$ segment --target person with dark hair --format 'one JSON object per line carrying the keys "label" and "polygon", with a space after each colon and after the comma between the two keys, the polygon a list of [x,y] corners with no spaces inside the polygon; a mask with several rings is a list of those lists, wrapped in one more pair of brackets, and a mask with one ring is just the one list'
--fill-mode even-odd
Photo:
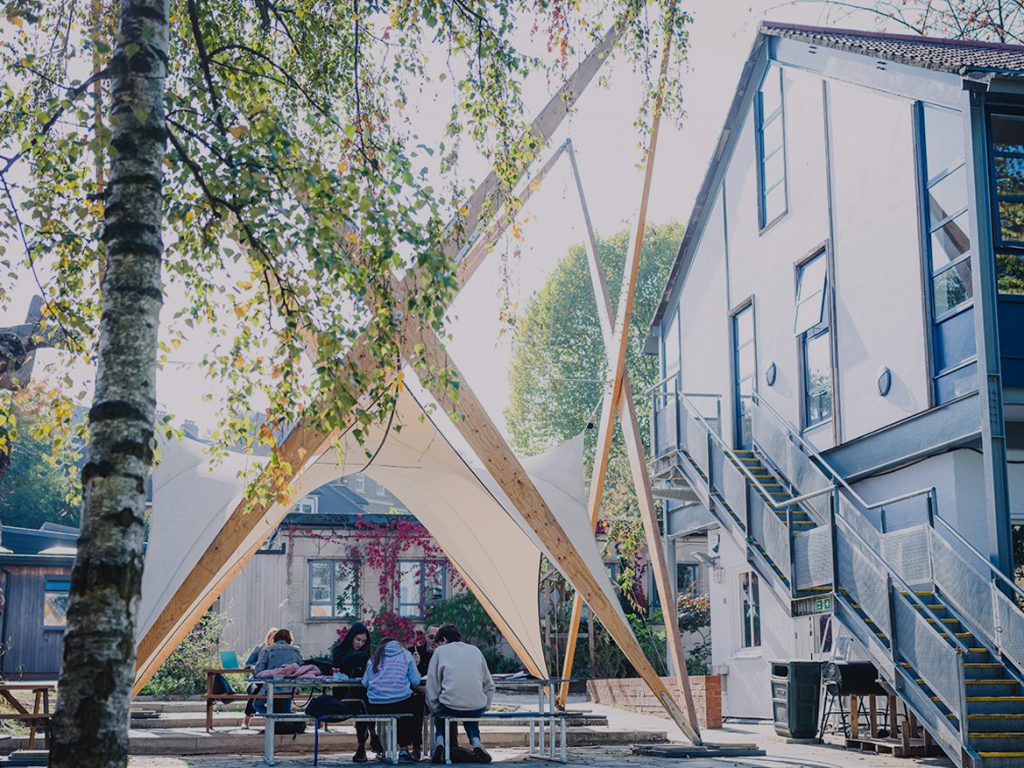
{"label": "person with dark hair", "polygon": [[422,727],[423,709],[418,697],[413,695],[413,688],[419,685],[421,678],[412,655],[393,638],[383,638],[371,657],[362,680],[366,690],[370,714],[390,714],[407,715],[398,719],[397,739],[400,749],[399,762],[414,762],[412,751],[418,733]]}
{"label": "person with dark hair", "polygon": [[[244,666],[250,669],[254,667],[258,660],[260,652],[265,648],[273,644],[275,635],[278,631],[278,627],[271,627],[267,632],[264,643],[255,645],[247,658]],[[252,718],[257,712],[256,702],[260,700],[251,698],[246,701],[243,720],[243,728],[249,728]],[[254,696],[262,690],[261,684],[250,684],[247,688],[247,695]],[[265,711],[261,711],[261,714],[265,714]],[[265,702],[263,709],[265,710]]]}
{"label": "person with dark hair", "polygon": [[[370,632],[364,624],[356,622],[349,629],[342,640],[332,650],[332,667],[355,680],[360,680],[364,675],[370,656]],[[372,751],[379,754],[383,753],[383,748],[373,723],[355,723],[357,739],[357,749],[352,758],[357,763],[367,762],[366,743],[369,736]],[[365,687],[354,690],[347,688],[334,688],[331,694],[338,699],[361,699],[365,711],[368,711],[368,702]]]}
{"label": "person with dark hair", "polygon": [[[432,752],[432,763],[441,763],[444,759],[444,741],[446,737],[443,718],[478,718],[490,707],[495,689],[494,683],[482,653],[477,647],[463,642],[458,628],[450,623],[440,627],[436,634],[436,645],[427,675],[426,690],[427,705],[434,714],[435,730],[435,742]],[[479,762],[489,763],[492,756],[481,746],[479,722],[464,722],[473,753]]]}

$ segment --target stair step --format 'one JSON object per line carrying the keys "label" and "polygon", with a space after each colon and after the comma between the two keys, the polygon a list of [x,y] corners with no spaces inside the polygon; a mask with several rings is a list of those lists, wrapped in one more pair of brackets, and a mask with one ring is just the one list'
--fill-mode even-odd
{"label": "stair step", "polygon": [[1024,696],[971,695],[967,697],[968,715],[1013,714],[1021,712],[1024,704]]}
{"label": "stair step", "polygon": [[979,754],[983,768],[1019,768],[1024,760],[1024,751],[981,751]]}
{"label": "stair step", "polygon": [[968,729],[971,734],[1004,733],[1014,732],[1024,736],[1024,713],[1014,712],[1016,713],[980,713],[968,714]]}

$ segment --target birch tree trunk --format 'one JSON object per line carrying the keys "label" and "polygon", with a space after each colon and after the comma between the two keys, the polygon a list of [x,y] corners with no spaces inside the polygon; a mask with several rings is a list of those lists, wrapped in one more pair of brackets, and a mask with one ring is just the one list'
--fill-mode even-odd
{"label": "birch tree trunk", "polygon": [[161,281],[162,169],[166,140],[163,101],[168,58],[169,0],[120,0],[119,41],[112,60],[110,122],[112,129],[111,177],[106,192],[104,240],[106,261],[95,395],[90,412],[88,459],[82,471],[84,505],[78,550],[72,575],[63,663],[49,764],[55,768],[113,768],[127,765],[131,689],[135,664],[134,624],[141,590],[146,477],[151,465],[155,412],[155,387],[158,321],[162,300]]}

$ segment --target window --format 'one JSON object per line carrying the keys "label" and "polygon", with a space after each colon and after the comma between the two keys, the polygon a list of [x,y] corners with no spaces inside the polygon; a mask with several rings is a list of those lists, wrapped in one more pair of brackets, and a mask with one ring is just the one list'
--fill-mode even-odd
{"label": "window", "polygon": [[780,67],[770,67],[766,75],[756,100],[757,143],[760,201],[759,206],[760,228],[766,228],[786,212],[787,204],[782,71]]}
{"label": "window", "polygon": [[315,496],[306,496],[298,501],[292,512],[303,514],[316,514],[318,509],[318,498]]}
{"label": "window", "polygon": [[753,571],[741,574],[740,581],[741,602],[742,648],[748,648],[761,647],[761,633],[758,577]]}
{"label": "window", "polygon": [[380,484],[376,484],[376,495],[379,497],[385,497],[387,494],[386,488]]}
{"label": "window", "polygon": [[995,206],[994,238],[996,249],[997,290],[1002,294],[1024,295],[1024,115],[992,114],[990,118],[991,154],[992,171]]}
{"label": "window", "polygon": [[447,568],[445,563],[438,561],[400,561],[399,566],[399,582],[398,611],[400,616],[411,618],[424,618],[428,607],[443,601],[447,596]]}
{"label": "window", "polygon": [[358,615],[358,581],[357,576],[358,562],[345,560],[312,560],[308,562],[309,572],[309,606],[308,617],[313,620],[328,619],[355,619]]}
{"label": "window", "polygon": [[696,589],[698,585],[698,565],[693,563],[677,563],[676,568],[676,586],[677,594],[684,594],[688,592],[692,589]]}
{"label": "window", "polygon": [[738,448],[749,448],[752,444],[752,430],[751,419],[752,397],[756,376],[753,305],[749,303],[732,316],[734,389],[735,437]]}
{"label": "window", "polygon": [[43,629],[65,629],[67,622],[67,612],[69,600],[70,582],[70,577],[62,576],[44,577]]}
{"label": "window", "polygon": [[924,156],[922,164],[926,236],[926,260],[932,321],[933,371],[937,403],[946,402],[977,389],[977,370],[972,297],[970,221],[963,121],[961,112],[925,104],[920,108],[924,126]]}
{"label": "window", "polygon": [[832,418],[833,402],[830,322],[827,298],[828,281],[826,253],[824,249],[798,267],[795,321],[794,330],[799,339],[801,352],[804,428],[811,428],[827,422]]}
{"label": "window", "polygon": [[361,493],[365,491],[365,476],[361,473],[354,475],[354,486],[355,490]]}

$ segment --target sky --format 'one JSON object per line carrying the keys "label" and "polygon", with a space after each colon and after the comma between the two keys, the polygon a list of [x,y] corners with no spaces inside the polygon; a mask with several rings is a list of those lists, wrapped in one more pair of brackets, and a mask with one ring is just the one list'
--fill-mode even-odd
{"label": "sky", "polygon": [[[521,213],[522,238],[499,245],[457,298],[451,310],[449,353],[500,428],[505,428],[504,412],[509,396],[508,366],[515,342],[513,330],[498,317],[505,289],[512,306],[522,309],[571,246],[584,240],[579,202],[568,164],[563,157]],[[690,0],[682,4],[693,16],[683,89],[687,115],[681,127],[664,123],[658,145],[647,222],[653,224],[687,219],[724,120],[742,68],[762,19],[812,24],[828,22],[830,11],[821,3],[768,0]],[[633,120],[639,106],[640,82],[620,56],[612,64],[608,86],[592,83],[551,143],[552,150],[567,137],[573,141],[594,227],[603,236],[633,227],[641,195],[642,171]],[[219,396],[203,401],[211,386],[192,365],[174,364],[161,371],[158,378],[158,406],[181,420],[194,419],[205,433],[215,425]],[[426,98],[417,106],[416,129],[427,141],[441,129],[447,110],[446,100]],[[26,277],[14,290],[14,300],[0,318],[0,326],[22,322],[34,285]],[[537,112],[558,84],[529,83],[526,92],[528,115]],[[460,173],[466,180],[482,178],[487,169],[481,157],[467,150],[460,161]],[[866,15],[842,18],[842,26],[874,29],[877,21]],[[42,351],[37,362],[36,377],[54,360],[54,352]],[[194,350],[181,350],[176,359],[189,363],[202,355],[198,343]]]}

